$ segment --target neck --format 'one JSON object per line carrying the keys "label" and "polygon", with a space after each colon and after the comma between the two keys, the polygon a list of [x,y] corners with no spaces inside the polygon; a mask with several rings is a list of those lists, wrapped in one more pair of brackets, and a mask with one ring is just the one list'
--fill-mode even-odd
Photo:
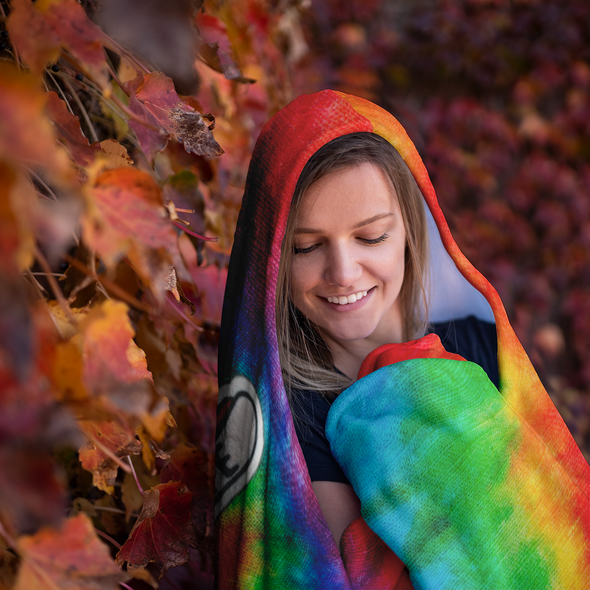
{"label": "neck", "polygon": [[390,343],[398,343],[403,341],[401,327],[398,334],[390,332],[385,335],[373,334],[367,338],[351,341],[341,341],[330,338],[328,334],[321,334],[324,340],[331,351],[335,367],[353,381],[356,381],[360,367],[367,355],[380,346]]}

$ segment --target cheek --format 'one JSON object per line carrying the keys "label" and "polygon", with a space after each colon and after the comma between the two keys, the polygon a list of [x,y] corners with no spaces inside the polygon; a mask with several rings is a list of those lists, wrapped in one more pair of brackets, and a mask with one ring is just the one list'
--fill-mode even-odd
{"label": "cheek", "polygon": [[309,287],[309,279],[310,275],[305,264],[302,264],[302,261],[294,261],[291,266],[290,283],[290,293],[291,299],[297,306],[297,302],[302,300],[302,298],[305,292]]}

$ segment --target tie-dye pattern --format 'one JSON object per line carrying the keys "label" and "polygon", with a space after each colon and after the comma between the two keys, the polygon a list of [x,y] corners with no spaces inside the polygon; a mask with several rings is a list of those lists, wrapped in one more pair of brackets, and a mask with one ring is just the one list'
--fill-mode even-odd
{"label": "tie-dye pattern", "polygon": [[[514,333],[496,291],[463,256],[451,236],[423,164],[402,127],[391,115],[365,100],[331,91],[299,97],[269,121],[257,142],[250,167],[229,270],[223,314],[219,364],[220,399],[216,451],[217,584],[220,589],[289,589],[408,588],[400,577],[399,561],[354,522],[343,537],[344,563],[321,514],[295,432],[281,376],[275,326],[275,296],[281,244],[296,182],[308,158],[332,138],[359,131],[377,132],[396,147],[414,175],[439,230],[443,245],[464,277],[485,296],[494,313],[499,342],[500,395],[471,363],[444,359],[412,360],[381,369],[358,381],[352,388],[371,392],[383,411],[393,397],[406,414],[391,413],[391,423],[399,425],[390,450],[398,454],[389,465],[398,470],[397,460],[409,460],[414,447],[422,460],[402,476],[409,478],[400,491],[401,472],[390,473],[391,480],[352,474],[359,460],[342,455],[363,503],[363,513],[370,526],[407,562],[415,588],[540,588],[580,589],[590,587],[589,552],[590,519],[588,513],[590,470],[544,389]],[[415,400],[409,395],[395,397],[401,374],[406,383],[452,382],[462,384],[452,396],[448,388],[433,385],[424,414],[442,412],[441,419],[468,432],[471,418],[473,451],[461,454],[462,448],[445,429],[429,440],[430,428],[414,420]],[[352,430],[357,416],[346,426],[348,411],[338,411],[353,395],[351,388],[340,397],[328,419]],[[437,493],[446,497],[457,494],[452,513],[441,514]],[[384,373],[386,392],[376,396],[371,384]],[[384,494],[391,496],[387,505],[374,502],[373,493]],[[463,463],[470,478],[450,468]],[[465,534],[449,535],[471,520]],[[471,577],[476,559],[483,577]],[[369,436],[366,450],[382,444]],[[470,412],[473,395],[478,396],[477,411]],[[442,462],[437,455],[441,445],[448,450]],[[347,436],[331,442],[346,447]],[[516,536],[509,534],[512,525],[520,527]],[[431,539],[432,522],[439,525]],[[366,560],[357,558],[366,550]]]}

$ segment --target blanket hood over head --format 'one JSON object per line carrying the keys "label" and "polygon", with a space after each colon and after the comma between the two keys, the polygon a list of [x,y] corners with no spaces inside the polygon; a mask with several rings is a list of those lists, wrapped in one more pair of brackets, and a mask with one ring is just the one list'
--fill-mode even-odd
{"label": "blanket hood over head", "polygon": [[[462,254],[450,233],[425,168],[411,140],[396,119],[381,108],[360,98],[328,90],[297,98],[268,121],[257,142],[251,162],[231,258],[224,303],[219,358],[219,393],[216,453],[217,584],[219,588],[328,589],[369,588],[356,583],[346,566],[320,511],[296,435],[281,373],[276,333],[275,297],[282,242],[294,190],[304,165],[317,150],[336,137],[356,132],[374,132],[389,141],[404,159],[423,194],[430,216],[433,297],[430,303],[433,321],[474,315],[496,323],[501,401],[520,431],[506,458],[507,468],[530,472],[530,479],[513,493],[528,496],[531,506],[548,505],[545,511],[531,519],[538,532],[522,542],[541,555],[547,572],[545,588],[590,588],[590,469],[544,389],[511,326],[497,292]],[[408,565],[415,587],[437,590],[446,586],[433,587]],[[573,544],[563,546],[564,534]],[[538,470],[540,447],[543,463]],[[370,556],[366,556],[366,566],[370,568]]]}

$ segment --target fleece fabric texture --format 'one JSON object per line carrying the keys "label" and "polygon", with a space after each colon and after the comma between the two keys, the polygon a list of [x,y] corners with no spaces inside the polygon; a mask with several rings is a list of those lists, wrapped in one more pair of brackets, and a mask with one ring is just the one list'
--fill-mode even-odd
{"label": "fleece fabric texture", "polygon": [[[216,472],[217,587],[221,589],[396,589],[439,590],[449,588],[486,589],[577,590],[590,587],[590,469],[548,396],[511,327],[497,292],[461,253],[451,235],[421,159],[402,127],[389,113],[363,99],[328,90],[298,98],[272,118],[261,133],[252,158],[230,264],[224,304],[220,345]],[[420,358],[410,343],[387,355],[336,400],[328,415],[327,432],[333,451],[361,501],[363,518],[349,525],[338,549],[322,516],[296,436],[281,374],[276,336],[275,297],[281,247],[295,184],[307,160],[323,145],[338,136],[361,131],[376,133],[390,142],[403,157],[422,192],[434,226],[446,263],[437,262],[435,267],[449,274],[434,279],[436,292],[452,289],[433,310],[459,299],[459,289],[480,298],[478,306],[492,311],[498,334],[499,390],[474,363],[448,358]]]}

